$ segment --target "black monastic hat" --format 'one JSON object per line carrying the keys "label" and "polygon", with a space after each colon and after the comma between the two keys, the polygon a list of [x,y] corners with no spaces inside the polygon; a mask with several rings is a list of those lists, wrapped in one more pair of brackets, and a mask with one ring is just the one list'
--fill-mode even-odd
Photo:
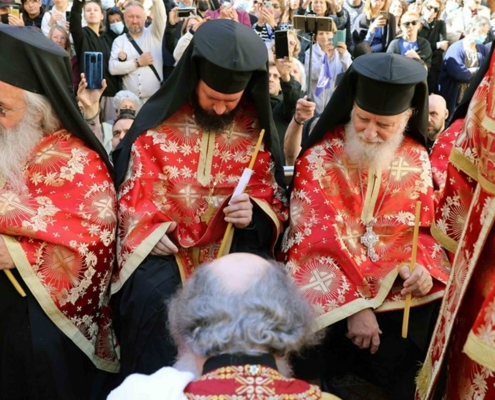
{"label": "black monastic hat", "polygon": [[351,111],[355,103],[361,108],[368,112],[379,115],[397,115],[412,107],[415,111],[408,124],[407,134],[425,145],[428,128],[428,90],[426,81],[427,71],[419,62],[400,55],[388,53],[375,53],[361,56],[354,61],[346,72],[342,81],[337,87],[314,129],[305,143],[303,151],[321,139],[324,134],[336,127],[346,124],[350,119]]}
{"label": "black monastic hat", "polygon": [[285,187],[280,146],[271,110],[268,83],[268,52],[264,43],[253,30],[237,22],[224,19],[217,19],[205,23],[197,29],[191,42],[183,54],[171,75],[164,84],[142,107],[130,130],[114,151],[113,155],[117,176],[116,183],[117,187],[122,183],[128,168],[132,144],[146,130],[156,127],[180,109],[189,100],[200,78],[213,89],[222,93],[236,93],[246,88],[244,94],[250,97],[254,103],[261,128],[265,129],[264,143],[269,148],[275,163],[275,176],[280,186]]}
{"label": "black monastic hat", "polygon": [[73,91],[72,72],[70,60],[68,53],[58,45],[44,36],[40,30],[34,27],[19,27],[0,24],[0,81],[33,93],[39,94],[47,97],[65,128],[75,136],[81,139],[91,148],[97,152],[104,161],[112,173],[113,169],[104,147],[87,125],[80,112]]}

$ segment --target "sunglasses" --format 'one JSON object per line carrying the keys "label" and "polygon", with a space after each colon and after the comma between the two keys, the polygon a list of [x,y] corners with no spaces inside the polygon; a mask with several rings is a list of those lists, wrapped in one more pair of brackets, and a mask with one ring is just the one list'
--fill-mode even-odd
{"label": "sunglasses", "polygon": [[426,7],[429,11],[437,13],[439,10],[439,8],[431,6],[426,6]]}
{"label": "sunglasses", "polygon": [[407,28],[411,25],[413,26],[417,26],[419,23],[419,21],[409,21],[411,22],[407,21],[409,22],[403,22],[402,25]]}

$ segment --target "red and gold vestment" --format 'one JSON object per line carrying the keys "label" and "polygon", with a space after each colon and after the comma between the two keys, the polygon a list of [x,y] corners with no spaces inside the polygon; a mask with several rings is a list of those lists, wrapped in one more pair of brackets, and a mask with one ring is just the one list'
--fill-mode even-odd
{"label": "red and gold vestment", "polygon": [[[248,166],[260,132],[254,108],[245,102],[240,109],[231,128],[218,134],[205,132],[196,124],[191,107],[188,103],[159,126],[144,133],[137,138],[132,148],[129,171],[119,191],[119,214],[120,220],[118,250],[120,273],[114,282],[112,292],[118,291],[133,272],[137,268],[167,230],[173,220],[178,223],[177,228],[169,235],[180,250],[175,256],[183,280],[187,279],[199,264],[216,258],[227,224],[224,220],[223,209],[227,204],[244,170]],[[282,230],[282,224],[287,218],[284,194],[274,178],[274,164],[270,152],[262,145],[254,166],[254,172],[245,191],[251,199],[269,218],[273,226],[272,248]]]}
{"label": "red and gold vestment", "polygon": [[64,129],[43,138],[33,151],[33,155],[26,165],[25,172],[27,191],[14,192],[8,183],[0,181],[0,232],[19,273],[45,313],[62,332],[66,335],[84,352],[99,369],[111,372],[118,372],[119,368],[109,310],[109,289],[115,259],[116,213],[116,196],[112,180],[104,163],[95,151],[91,150],[80,140]]}
{"label": "red and gold vestment", "polygon": [[304,381],[291,378],[285,378],[275,369],[262,365],[236,365],[218,368],[203,375],[188,385],[184,391],[185,396],[190,400],[264,400],[268,399],[273,400],[338,400],[338,398],[327,393],[322,393],[319,387],[315,385],[311,385]]}
{"label": "red and gold vestment", "polygon": [[[422,206],[417,263],[425,266],[433,277],[434,287],[427,296],[412,299],[412,306],[421,305],[442,297],[445,283],[448,279],[449,267],[444,251],[429,232],[434,206],[430,164],[426,149],[407,136],[388,169],[381,173],[363,169],[348,158],[344,151],[344,126],[331,130],[317,143],[306,151],[297,161],[290,203],[290,225],[284,236],[283,247],[287,262],[287,269],[318,313],[316,329],[321,329],[366,308],[372,308],[378,311],[403,309],[405,298],[401,295],[402,281],[398,276],[398,267],[410,264],[416,200],[421,200]],[[372,262],[361,239],[367,231],[363,221],[369,222],[374,219],[373,230],[379,237],[374,249],[379,258],[377,262]]]}
{"label": "red and gold vestment", "polygon": [[436,386],[443,366],[447,367],[447,379],[443,398],[451,400],[484,399],[495,398],[495,214],[495,106],[494,102],[495,86],[493,58],[489,70],[478,87],[471,101],[465,118],[462,122],[462,130],[451,153],[445,189],[436,212],[436,235],[441,243],[455,254],[450,277],[428,354],[418,379],[417,399],[433,399]]}

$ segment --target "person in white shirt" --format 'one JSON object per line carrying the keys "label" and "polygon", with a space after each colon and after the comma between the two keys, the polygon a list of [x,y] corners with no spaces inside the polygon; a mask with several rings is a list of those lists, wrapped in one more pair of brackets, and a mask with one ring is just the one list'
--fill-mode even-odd
{"label": "person in white shirt", "polygon": [[490,15],[491,13],[489,8],[481,5],[481,0],[466,0],[463,7],[451,12],[447,17],[446,20],[447,38],[450,44],[451,44],[461,39],[465,36],[468,24],[476,16],[481,16],[490,19]]}
{"label": "person in white shirt", "polygon": [[52,9],[44,14],[41,25],[41,29],[44,35],[48,37],[49,32],[52,26],[56,24],[65,28],[69,33],[69,25],[68,20],[66,17],[66,12],[71,10],[71,4],[69,4],[68,0],[54,0],[54,5]]}
{"label": "person in white shirt", "polygon": [[[149,27],[145,27],[146,14],[143,5],[139,2],[134,1],[127,4],[124,14],[124,19],[130,35],[143,53],[140,55],[126,35],[122,35],[114,40],[109,63],[109,72],[114,75],[122,75],[123,81],[123,89],[133,92],[144,102],[159,89],[163,76],[162,43],[167,19],[164,5],[162,0],[153,0],[153,22]],[[155,71],[150,67],[154,66]]]}

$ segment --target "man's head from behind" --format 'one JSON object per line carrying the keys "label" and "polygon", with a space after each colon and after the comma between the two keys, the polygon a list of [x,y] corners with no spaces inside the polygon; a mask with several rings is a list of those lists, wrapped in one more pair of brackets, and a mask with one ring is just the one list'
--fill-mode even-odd
{"label": "man's head from behind", "polygon": [[449,115],[445,99],[441,96],[432,93],[429,97],[429,111],[428,134],[428,138],[431,140],[436,140],[438,134],[442,132],[445,128],[445,122]]}
{"label": "man's head from behind", "polygon": [[196,370],[191,372],[198,374],[202,364],[207,358],[223,354],[252,354],[269,353],[278,357],[285,357],[288,353],[298,351],[315,338],[311,333],[312,315],[310,307],[287,275],[282,265],[274,262],[270,262],[252,254],[236,253],[221,258],[209,264],[203,265],[171,301],[169,311],[170,331],[179,348],[180,355],[177,367],[191,369],[191,357],[196,363]]}

